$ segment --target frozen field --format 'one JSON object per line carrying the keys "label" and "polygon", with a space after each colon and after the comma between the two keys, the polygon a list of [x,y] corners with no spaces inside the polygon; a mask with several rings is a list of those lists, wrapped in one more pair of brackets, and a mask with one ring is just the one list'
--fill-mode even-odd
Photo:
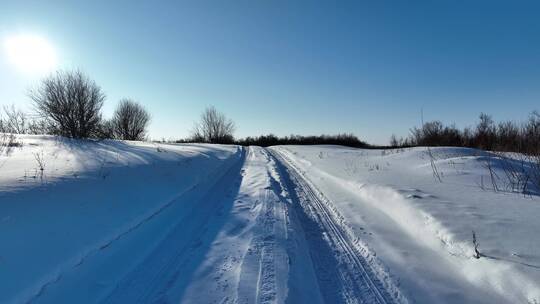
{"label": "frozen field", "polygon": [[[187,144],[173,145],[115,141],[74,141],[44,136],[25,136],[18,139],[21,145],[2,152],[0,162],[0,303],[540,303],[540,198],[490,189],[485,162],[489,154],[472,149],[438,148],[433,151],[442,182],[434,178],[431,162],[424,148],[401,150],[367,150],[330,146],[281,146],[269,148]],[[473,258],[472,230],[479,241],[480,259]]]}

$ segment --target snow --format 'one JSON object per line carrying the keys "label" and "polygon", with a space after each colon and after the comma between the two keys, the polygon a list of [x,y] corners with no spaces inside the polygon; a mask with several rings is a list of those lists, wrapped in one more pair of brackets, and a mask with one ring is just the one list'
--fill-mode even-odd
{"label": "snow", "polygon": [[[482,179],[488,185],[489,173],[482,161],[491,154],[471,149],[449,148],[432,148],[437,168],[442,176],[442,184],[434,177],[429,158],[425,148],[390,150],[366,150],[327,146],[303,147],[299,146],[274,148],[293,162],[308,179],[329,198],[353,229],[362,235],[367,244],[400,283],[401,288],[411,301],[421,303],[532,303],[540,301],[540,220],[540,198],[533,196],[492,190],[481,186]],[[477,259],[473,258],[472,229],[476,232],[480,244],[479,249],[484,257]],[[505,176],[501,169],[496,169],[499,176]]]}
{"label": "snow", "polygon": [[[223,166],[228,166],[238,147],[193,145],[165,146],[159,153],[156,146],[150,144],[130,143],[115,141],[81,142],[37,136],[25,136],[22,140],[22,147],[13,149],[10,155],[1,156],[0,213],[0,250],[2,270],[0,277],[0,303],[25,302],[43,293],[47,285],[60,279],[67,270],[77,267],[92,255],[113,243],[169,207],[173,201],[204,180],[219,175]],[[43,154],[45,161],[44,179],[35,176],[37,164],[34,158],[35,153]]]}
{"label": "snow", "polygon": [[[489,186],[489,175],[483,162],[492,155],[476,150],[452,148],[432,149],[443,182],[435,180],[425,148],[390,150],[369,150],[330,146],[281,146],[268,148],[194,144],[163,144],[117,141],[79,141],[47,136],[18,136],[21,145],[0,156],[0,303],[406,303],[540,303],[540,220],[540,198],[511,192],[493,191]],[[472,230],[479,240],[480,260],[473,257]],[[44,171],[40,170],[39,160],[43,159]]]}

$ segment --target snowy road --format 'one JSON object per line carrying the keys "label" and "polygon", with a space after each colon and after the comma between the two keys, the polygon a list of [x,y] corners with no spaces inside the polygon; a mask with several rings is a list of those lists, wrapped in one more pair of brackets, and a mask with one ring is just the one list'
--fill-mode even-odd
{"label": "snowy road", "polygon": [[359,251],[352,235],[350,235],[342,218],[332,207],[331,202],[326,198],[309,183],[292,163],[278,153],[274,152],[275,157],[281,170],[283,178],[290,190],[294,210],[305,233],[314,265],[323,299],[328,303],[392,303],[393,300],[387,290],[378,279],[369,264]]}
{"label": "snowy road", "polygon": [[292,162],[278,152],[256,147],[251,147],[239,152],[236,160],[213,182],[203,182],[192,191],[177,198],[168,208],[105,248],[87,258],[83,264],[64,273],[55,281],[51,283],[29,302],[36,303],[86,302],[91,303],[335,303],[395,303],[403,301],[398,290],[385,280],[385,274],[374,265],[375,258],[366,254],[361,244],[332,205],[294,166]]}

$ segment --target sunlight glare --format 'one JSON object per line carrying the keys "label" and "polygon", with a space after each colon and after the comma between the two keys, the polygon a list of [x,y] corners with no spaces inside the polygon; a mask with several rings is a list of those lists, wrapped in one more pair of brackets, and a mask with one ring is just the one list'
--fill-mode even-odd
{"label": "sunlight glare", "polygon": [[47,40],[42,37],[34,35],[15,35],[6,38],[4,42],[7,57],[10,63],[18,70],[24,73],[31,74],[43,74],[51,71],[57,66],[57,58],[55,49]]}

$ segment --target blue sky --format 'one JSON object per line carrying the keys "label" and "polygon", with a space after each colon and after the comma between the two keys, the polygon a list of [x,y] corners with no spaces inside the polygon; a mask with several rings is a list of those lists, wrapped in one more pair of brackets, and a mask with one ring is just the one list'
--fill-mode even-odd
{"label": "blue sky", "polygon": [[[407,135],[409,128],[420,123],[421,108],[426,120],[437,119],[462,126],[472,125],[481,111],[490,113],[497,119],[524,120],[530,111],[540,108],[540,2],[536,1],[194,1],[123,1],[0,1],[0,39],[21,33],[32,33],[46,38],[57,49],[59,69],[82,68],[104,89],[108,97],[104,109],[105,116],[110,116],[118,100],[123,97],[132,97],[145,105],[154,117],[149,131],[152,138],[177,138],[187,136],[195,120],[206,106],[213,105],[236,121],[238,137],[272,132],[277,135],[352,132],[371,143],[387,143],[390,134]],[[0,104],[14,104],[29,109],[30,102],[26,95],[28,88],[37,83],[40,77],[23,74],[0,57]]]}

